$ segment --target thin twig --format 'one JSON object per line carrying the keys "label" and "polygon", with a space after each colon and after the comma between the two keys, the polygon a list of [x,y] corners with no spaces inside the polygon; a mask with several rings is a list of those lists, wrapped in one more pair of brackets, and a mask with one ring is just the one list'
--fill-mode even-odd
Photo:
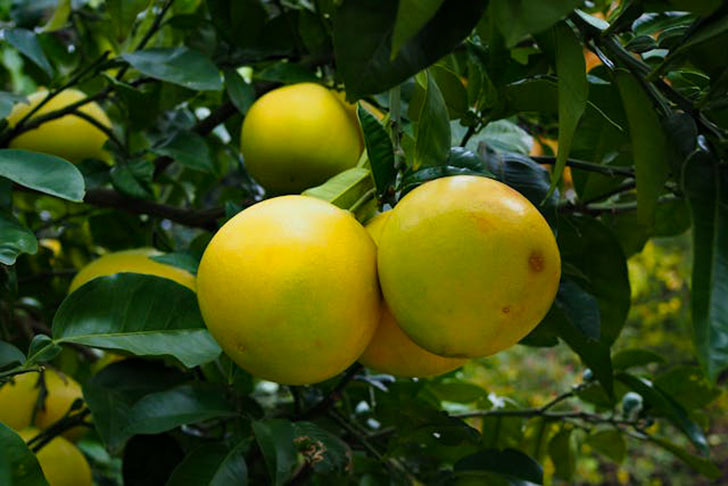
{"label": "thin twig", "polygon": [[[620,167],[604,165],[575,159],[567,159],[566,165],[575,169],[583,170],[602,174],[613,177],[634,177],[635,175],[634,169],[627,167]],[[556,157],[550,156],[533,156],[530,158],[541,164],[545,164],[554,165],[556,162]]]}
{"label": "thin twig", "polygon": [[340,395],[343,390],[355,377],[363,368],[363,365],[357,362],[349,368],[329,394],[317,404],[306,411],[301,415],[301,419],[309,418],[325,412],[330,409],[333,404],[340,398]]}

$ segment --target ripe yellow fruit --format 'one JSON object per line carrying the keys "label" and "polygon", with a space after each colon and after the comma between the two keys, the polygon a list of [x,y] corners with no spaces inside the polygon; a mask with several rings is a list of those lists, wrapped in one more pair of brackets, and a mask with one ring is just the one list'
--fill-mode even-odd
{"label": "ripe yellow fruit", "polygon": [[[49,486],[92,486],[93,482],[91,469],[86,459],[78,448],[70,442],[62,437],[55,437],[35,454]],[[34,428],[26,428],[18,433],[26,442],[38,435],[39,430]]]}
{"label": "ripe yellow fruit", "polygon": [[231,359],[256,376],[284,384],[297,385],[316,383],[336,375],[357,360],[369,342],[378,322],[380,299],[376,271],[376,247],[366,231],[350,213],[321,200],[304,196],[282,196],[261,202],[241,212],[225,224],[212,239],[203,256],[197,275],[197,295],[204,321],[213,336]]}
{"label": "ripe yellow fruit", "polygon": [[417,344],[438,355],[456,357],[479,357],[489,355],[514,345],[538,324],[550,308],[558,287],[561,267],[559,251],[550,228],[536,208],[522,194],[499,182],[478,176],[453,176],[428,182],[410,192],[396,206],[382,232],[378,257],[379,277],[385,299],[400,326]]}
{"label": "ripe yellow fruit", "polygon": [[152,248],[141,248],[116,252],[105,255],[95,260],[82,268],[72,281],[69,289],[69,293],[96,277],[107,276],[117,273],[124,272],[140,273],[162,277],[172,280],[194,291],[195,287],[195,277],[183,269],[154,261],[150,257],[163,254]]}
{"label": "ripe yellow fruit", "polygon": [[[87,158],[94,158],[102,160],[108,160],[108,154],[102,148],[108,138],[104,132],[86,120],[77,116],[70,114],[56,119],[48,121],[36,128],[23,133],[13,139],[9,144],[10,148],[22,149],[56,155],[72,162],[77,163]],[[83,92],[73,89],[67,89],[58,94],[33,115],[30,119],[61,109],[86,97]],[[41,90],[27,97],[30,104],[18,103],[7,118],[10,127],[14,127],[25,115],[42,101],[47,95],[47,90]],[[78,110],[94,119],[102,125],[111,128],[111,122],[100,106],[93,101],[82,106]]]}
{"label": "ripe yellow fruit", "polygon": [[301,83],[280,88],[267,93],[255,102],[246,115],[241,132],[241,148],[248,172],[267,190],[279,194],[300,192],[307,188],[319,185],[337,173],[355,166],[362,151],[359,128],[337,97],[335,93],[322,86],[311,83]]}
{"label": "ripe yellow fruit", "polygon": [[[68,413],[73,403],[77,399],[83,398],[81,386],[72,378],[53,369],[46,369],[43,375],[47,392],[44,402],[40,404],[33,422],[33,412],[38,400],[40,391],[40,375],[36,373],[26,373],[15,377],[14,382],[8,382],[0,388],[0,421],[12,428],[18,430],[33,425],[43,429],[47,428]],[[84,427],[78,426],[63,433],[67,439],[75,441],[81,438],[85,431]]]}
{"label": "ripe yellow fruit", "polygon": [[[400,377],[423,377],[436,376],[453,370],[463,365],[468,360],[457,358],[448,358],[431,353],[416,344],[400,329],[385,302],[383,300],[380,321],[378,327],[368,346],[358,361],[364,365],[375,370]],[[378,243],[383,229],[392,211],[390,211],[377,216],[366,226],[375,243]]]}

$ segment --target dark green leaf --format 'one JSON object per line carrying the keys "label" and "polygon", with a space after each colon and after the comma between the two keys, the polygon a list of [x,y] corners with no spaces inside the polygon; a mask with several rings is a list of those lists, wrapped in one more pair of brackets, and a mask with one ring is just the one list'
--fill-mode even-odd
{"label": "dark green leaf", "polygon": [[125,40],[131,31],[132,26],[138,15],[141,12],[149,5],[150,0],[107,0],[105,5],[110,18],[114,37],[117,42],[121,42]]}
{"label": "dark green leaf", "polygon": [[25,355],[17,348],[11,344],[4,341],[0,341],[0,369],[2,369],[12,365],[19,365],[25,363]]}
{"label": "dark green leaf", "polygon": [[0,91],[0,119],[6,118],[10,113],[15,105],[22,102],[27,104],[27,98],[21,95],[17,95],[9,92]]}
{"label": "dark green leaf", "polygon": [[352,452],[348,445],[336,436],[311,422],[302,421],[294,424],[295,436],[294,442],[299,451],[303,454],[305,459],[312,465],[315,472],[321,474],[344,473],[350,470],[352,466]]}
{"label": "dark green leaf", "polygon": [[28,355],[28,363],[32,363],[36,364],[48,362],[55,358],[62,350],[61,346],[53,342],[53,341],[49,336],[42,334],[36,334],[33,338],[29,346]]}
{"label": "dark green leaf", "polygon": [[216,443],[203,445],[189,453],[173,472],[166,486],[225,486],[233,484],[244,486],[248,484],[247,466],[245,460],[245,450],[250,442],[246,439],[231,449],[222,444]]}
{"label": "dark green leaf", "polygon": [[121,55],[125,60],[141,73],[154,78],[172,83],[194,90],[221,90],[223,85],[217,68],[210,59],[198,52],[184,47],[176,48],[153,48]]}
{"label": "dark green leaf", "polygon": [[549,454],[555,466],[554,476],[563,480],[570,481],[574,473],[576,465],[576,447],[572,437],[572,428],[563,427],[549,442],[548,447]]}
{"label": "dark green leaf", "polygon": [[667,395],[652,385],[648,380],[631,375],[624,372],[617,374],[617,379],[634,391],[640,394],[647,404],[651,405],[655,410],[665,416],[669,421],[683,432],[703,454],[707,454],[709,449],[705,436],[699,426],[689,418],[685,410],[676,402]]}
{"label": "dark green leaf", "polygon": [[13,265],[20,254],[24,253],[35,254],[38,248],[38,243],[34,234],[11,215],[0,212],[0,264],[9,265]]}
{"label": "dark green leaf", "polygon": [[418,118],[414,154],[414,168],[444,165],[448,158],[450,147],[450,129],[449,118],[446,104],[433,76],[426,71],[424,75],[423,84],[425,88],[424,100]]}
{"label": "dark green leaf", "polygon": [[526,454],[514,449],[506,449],[502,450],[494,449],[488,449],[468,456],[460,460],[455,464],[454,469],[456,473],[472,472],[476,471],[481,472],[493,472],[513,479],[526,481],[537,484],[543,484],[543,471],[540,465]]}
{"label": "dark green leaf", "polygon": [[688,366],[679,366],[657,376],[654,381],[654,386],[669,396],[688,411],[693,410],[701,410],[722,394],[719,389],[712,386],[702,374],[698,367]]}
{"label": "dark green leaf", "polygon": [[5,177],[22,186],[74,202],[82,202],[85,192],[85,184],[81,172],[71,163],[58,157],[46,154],[14,149],[0,149],[0,176]]}
{"label": "dark green leaf", "polygon": [[428,21],[430,21],[442,4],[444,0],[400,0],[392,36],[391,59],[395,59],[402,45],[416,35]]}
{"label": "dark green leaf", "polygon": [[653,351],[645,349],[633,348],[635,349],[627,349],[619,351],[612,356],[612,362],[614,369],[619,371],[628,369],[634,367],[640,367],[652,363],[664,363],[665,359],[659,354]]}
{"label": "dark green leaf", "polygon": [[255,437],[264,459],[273,486],[281,486],[289,480],[296,463],[296,450],[294,445],[295,433],[294,424],[284,419],[271,419],[252,422],[252,426]]}
{"label": "dark green leaf", "polygon": [[324,200],[341,208],[348,210],[368,192],[373,189],[373,182],[370,171],[366,169],[356,167],[347,170],[336,175],[323,184],[306,190],[303,194],[309,196],[318,198]]}
{"label": "dark green leaf", "polygon": [[586,443],[590,445],[593,449],[617,463],[622,463],[626,457],[627,447],[625,440],[621,431],[612,429],[604,429],[590,434],[586,439]]}
{"label": "dark green leaf", "polygon": [[484,389],[477,385],[463,381],[446,381],[430,383],[429,388],[439,400],[460,403],[473,403],[488,397],[488,392]]}
{"label": "dark green leaf", "polygon": [[529,34],[534,34],[544,31],[563,18],[582,3],[580,0],[551,0],[547,1],[539,0],[492,0],[489,13],[495,17],[495,23],[501,31],[506,40],[507,47],[512,47],[525,36]]}
{"label": "dark green leaf", "polygon": [[265,81],[289,84],[309,82],[319,82],[319,79],[313,71],[301,65],[284,61],[272,64],[259,72],[254,73],[255,79]]}
{"label": "dark green leaf", "polygon": [[693,333],[697,356],[702,368],[711,381],[715,383],[720,372],[728,367],[728,288],[725,284],[728,279],[728,171],[725,166],[719,165],[709,153],[701,150],[697,152],[686,162],[683,179],[684,189],[689,202],[693,218],[693,266],[692,271],[691,306]]}
{"label": "dark green leaf", "polygon": [[708,459],[698,456],[692,454],[683,448],[664,439],[652,436],[650,440],[671,453],[697,471],[709,479],[716,480],[723,476],[719,467]]}
{"label": "dark green leaf", "polygon": [[383,199],[394,183],[396,175],[394,155],[391,139],[385,129],[373,115],[360,105],[358,105],[357,114],[362,130],[376,190],[378,198]]}
{"label": "dark green leaf", "polygon": [[196,133],[191,131],[182,131],[174,133],[174,135],[152,150],[155,154],[170,157],[184,166],[191,169],[209,173],[214,172],[212,157],[210,148],[204,138]]}
{"label": "dark green leaf", "polygon": [[260,36],[265,27],[268,16],[263,4],[257,0],[207,0],[206,4],[210,12],[211,20],[222,37],[233,45],[244,48],[251,47]]}
{"label": "dark green leaf", "polygon": [[119,452],[128,437],[123,432],[129,424],[130,414],[133,405],[145,395],[169,389],[188,379],[177,369],[163,366],[161,363],[136,359],[127,359],[111,364],[104,368],[84,385],[83,390],[84,398],[93,415],[95,428],[107,448],[113,453]]}
{"label": "dark green leaf", "polygon": [[[36,457],[26,444],[22,438],[11,429],[2,423],[0,423],[0,450],[6,466],[9,466],[10,472],[10,480],[9,485],[14,486],[48,486]],[[0,463],[0,472],[2,472],[3,463]]]}
{"label": "dark green leaf", "polygon": [[467,91],[461,80],[455,72],[441,65],[434,65],[429,70],[431,76],[433,76],[441,92],[447,108],[450,119],[457,119],[463,117],[468,110],[468,98]]}
{"label": "dark green leaf", "polygon": [[432,64],[449,52],[469,34],[480,18],[486,2],[473,0],[462,1],[445,0],[435,16],[413,37],[402,45],[396,58],[391,60],[392,37],[398,10],[398,2],[384,2],[377,0],[347,0],[339,7],[334,18],[334,44],[338,70],[345,82],[347,94],[351,99],[357,99],[365,95],[383,92]]}
{"label": "dark green leaf", "polygon": [[595,297],[580,287],[574,280],[567,278],[562,278],[557,295],[555,303],[559,306],[567,319],[572,323],[588,338],[595,340],[600,340],[600,312],[598,303]]}
{"label": "dark green leaf", "polygon": [[168,279],[148,275],[119,273],[112,276],[96,278],[77,289],[63,301],[53,320],[53,338],[59,342],[76,343],[99,348],[122,350],[140,356],[172,356],[189,368],[215,359],[221,352],[219,347],[204,326],[194,292]]}
{"label": "dark green leaf", "polygon": [[134,198],[145,199],[152,198],[154,195],[151,185],[154,169],[154,165],[145,159],[139,159],[122,164],[118,164],[113,167],[110,172],[110,177],[112,184],[116,189],[124,194]]}
{"label": "dark green leaf", "polygon": [[251,84],[247,83],[238,72],[232,69],[228,69],[224,71],[225,84],[226,90],[232,102],[241,114],[245,115],[254,102],[255,100],[255,92]]}
{"label": "dark green leaf", "polygon": [[480,144],[484,144],[497,152],[506,152],[527,155],[530,149],[532,138],[526,131],[514,123],[508,120],[498,120],[490,123],[476,135],[471,138],[466,147],[472,150],[476,150]]}
{"label": "dark green leaf", "polygon": [[647,94],[640,85],[638,80],[626,71],[618,70],[615,75],[629,124],[630,130],[636,175],[638,211],[638,215],[640,222],[648,227],[652,227],[658,198],[662,191],[669,174],[668,154],[666,149],[668,142],[656,112]]}
{"label": "dark green leaf", "polygon": [[218,417],[231,417],[237,414],[232,406],[225,398],[224,389],[205,383],[199,383],[181,385],[175,388],[146,395],[134,404],[128,415],[128,425],[122,433],[129,437],[139,434],[156,434],[170,430],[182,425],[200,422]]}
{"label": "dark green leaf", "polygon": [[199,259],[189,253],[179,252],[169,253],[150,257],[152,260],[186,270],[193,275],[197,273],[197,269],[199,265]]}
{"label": "dark green leaf", "polygon": [[37,38],[36,34],[28,30],[20,28],[15,28],[4,31],[4,40],[6,41],[17,49],[45,72],[49,77],[53,77],[53,69],[45,55]]}
{"label": "dark green leaf", "polygon": [[428,181],[444,177],[459,175],[474,175],[487,177],[491,175],[487,170],[481,171],[469,168],[459,167],[448,165],[424,168],[407,174],[403,179],[400,185],[400,198],[416,187]]}

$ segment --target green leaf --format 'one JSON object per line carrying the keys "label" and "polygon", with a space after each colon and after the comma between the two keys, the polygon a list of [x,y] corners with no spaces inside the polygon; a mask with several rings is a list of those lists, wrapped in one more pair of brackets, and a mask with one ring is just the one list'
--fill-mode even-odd
{"label": "green leaf", "polygon": [[110,177],[112,185],[120,192],[133,198],[144,199],[150,199],[154,197],[153,189],[151,185],[154,171],[154,165],[145,159],[138,159],[113,166],[110,172]]}
{"label": "green leaf", "polygon": [[629,73],[618,69],[615,74],[630,128],[636,174],[638,213],[639,220],[644,226],[653,227],[658,196],[662,193],[664,184],[668,180],[669,171],[668,154],[666,149],[668,142],[656,112],[647,94],[640,85],[638,80]]}
{"label": "green leaf", "polygon": [[254,79],[263,81],[276,82],[287,84],[310,82],[316,83],[320,81],[315,72],[304,66],[286,61],[281,61],[271,65],[260,71],[254,73]]}
{"label": "green leaf", "polygon": [[19,222],[15,217],[10,214],[5,214],[0,210],[0,264],[7,265],[13,265],[20,254],[24,253],[31,254],[36,254],[38,247],[38,243],[34,233]]}
{"label": "green leaf", "polygon": [[573,477],[576,465],[576,447],[572,437],[572,428],[563,427],[549,442],[548,447],[549,454],[555,466],[554,476],[561,479],[568,481]]}
{"label": "green leaf", "polygon": [[725,284],[728,279],[728,170],[717,162],[709,153],[701,150],[694,153],[685,164],[683,179],[684,190],[688,198],[693,220],[693,256],[691,298],[691,308],[693,327],[693,336],[697,356],[702,368],[710,380],[715,383],[720,372],[728,367],[728,288]]}
{"label": "green leaf", "polygon": [[194,275],[196,275],[199,264],[199,259],[189,253],[183,252],[174,252],[150,257],[152,260],[179,268],[185,270]]}
{"label": "green leaf", "polygon": [[543,471],[540,465],[526,454],[514,449],[506,449],[502,450],[494,449],[487,449],[463,458],[456,462],[454,466],[454,470],[457,474],[469,472],[489,472],[496,473],[511,479],[526,481],[537,484],[543,484]]}
{"label": "green leaf", "polygon": [[445,0],[435,16],[413,37],[402,44],[396,58],[392,60],[392,40],[399,2],[385,2],[377,0],[346,0],[338,9],[334,17],[334,47],[338,73],[342,74],[349,99],[358,99],[365,95],[381,93],[397,85],[438,60],[448,53],[468,35],[481,17],[486,2],[473,0]]}
{"label": "green leaf", "polygon": [[424,76],[425,93],[424,99],[417,123],[414,156],[414,168],[444,165],[448,158],[451,138],[448,111],[443,97],[432,75],[425,71]]}
{"label": "green leaf", "polygon": [[312,465],[315,472],[319,474],[345,473],[351,470],[352,464],[352,453],[347,443],[313,423],[302,421],[294,424],[295,437],[294,442],[299,451],[303,454],[305,459]]}
{"label": "green leaf", "polygon": [[530,149],[532,138],[526,131],[514,123],[508,120],[503,119],[488,123],[479,133],[471,138],[466,147],[472,150],[476,150],[479,144],[483,143],[497,152],[506,152],[524,155],[528,154]]}
{"label": "green leaf", "polygon": [[655,377],[654,386],[669,396],[688,411],[693,410],[701,410],[720,396],[721,392],[717,387],[712,386],[710,382],[704,377],[698,367],[690,366],[678,366]]}
{"label": "green leaf", "polygon": [[392,43],[390,59],[395,59],[402,45],[416,35],[428,21],[430,21],[442,4],[444,0],[400,0],[398,7],[396,20],[392,36]]}
{"label": "green leaf", "polygon": [[53,342],[53,340],[48,336],[44,334],[36,334],[33,338],[29,346],[28,355],[26,366],[29,364],[36,364],[49,362],[55,358],[62,350],[61,346]]}
{"label": "green leaf", "polygon": [[17,95],[9,92],[4,91],[0,91],[0,119],[4,119],[10,114],[12,110],[15,105],[22,102],[27,104],[27,98],[21,95]]}
{"label": "green leaf", "polygon": [[392,188],[396,177],[395,162],[392,142],[386,130],[373,115],[360,105],[358,105],[357,114],[362,130],[376,190],[379,199],[384,198]]}
{"label": "green leaf", "polygon": [[25,355],[17,348],[13,345],[9,343],[4,341],[0,341],[0,369],[6,368],[12,365],[22,365],[25,361]]}
{"label": "green leaf", "polygon": [[595,340],[600,340],[600,327],[601,327],[599,306],[595,297],[580,287],[574,280],[567,278],[562,278],[555,302],[559,307],[569,321],[588,338]]}
{"label": "green leaf", "polygon": [[[52,16],[44,26],[43,25],[42,31],[47,33],[62,29],[66,24],[72,9],[71,0],[59,0]],[[108,9],[108,2],[107,7]]]}
{"label": "green leaf", "polygon": [[71,163],[58,157],[46,154],[14,149],[0,149],[0,177],[6,177],[17,184],[31,189],[74,202],[82,202],[85,192],[85,184],[82,173]]}
{"label": "green leaf", "polygon": [[214,172],[211,150],[204,138],[195,132],[189,131],[179,131],[158,146],[152,149],[152,152],[158,155],[167,156],[178,162],[182,165],[193,170],[209,173]]}
{"label": "green leaf", "polygon": [[35,33],[25,29],[19,28],[9,29],[4,31],[4,40],[6,41],[17,49],[45,72],[49,77],[53,77],[53,69],[45,55]]}
{"label": "green leaf", "polygon": [[429,70],[430,75],[433,76],[442,94],[448,110],[449,119],[458,119],[465,115],[468,110],[468,97],[466,88],[457,74],[444,66],[438,65],[434,65]]}
{"label": "green leaf", "polygon": [[112,34],[117,42],[121,43],[127,38],[137,17],[142,11],[146,9],[151,0],[107,0],[105,6],[111,22],[112,30]]}
{"label": "green leaf", "polygon": [[652,436],[649,440],[670,452],[695,470],[711,480],[716,480],[722,477],[722,473],[719,467],[711,461],[705,458],[691,454],[685,449],[662,438]]}
{"label": "green leaf", "polygon": [[436,382],[429,384],[429,388],[440,401],[445,401],[461,403],[473,403],[488,397],[488,392],[480,386],[459,380],[449,381]]}
{"label": "green leaf", "polygon": [[208,383],[197,382],[192,384],[186,384],[167,390],[146,395],[134,404],[128,415],[128,425],[122,433],[130,437],[139,434],[157,434],[171,430],[181,425],[200,422],[218,417],[234,417],[237,413],[225,397],[224,389]]}
{"label": "green leaf", "polygon": [[347,210],[353,206],[373,188],[373,182],[370,171],[366,169],[356,167],[347,170],[336,175],[323,184],[306,190],[302,194],[308,196],[324,200],[341,208]]}
{"label": "green leaf", "polygon": [[225,87],[228,95],[235,106],[241,114],[245,115],[254,102],[255,100],[255,92],[251,84],[246,83],[240,74],[236,70],[230,69],[224,70]]}
{"label": "green leaf", "polygon": [[[45,478],[35,455],[28,447],[23,439],[14,431],[2,423],[0,423],[0,451],[6,467],[10,469],[10,479],[9,483],[2,483],[14,486],[49,486]],[[0,462],[0,473],[2,472],[3,464]]]}
{"label": "green leaf", "polygon": [[564,22],[560,22],[553,28],[552,35],[554,39],[556,72],[558,76],[558,119],[559,123],[558,138],[559,149],[556,163],[553,169],[549,194],[553,193],[561,177],[570,152],[573,138],[580,120],[587,106],[588,92],[588,84],[586,78],[585,63],[582,45],[569,25]]}
{"label": "green leaf", "polygon": [[652,363],[664,363],[665,361],[663,356],[651,350],[636,348],[619,350],[612,357],[612,361],[614,369],[619,371],[626,370],[633,367],[638,367],[645,366]]}
{"label": "green leaf", "polygon": [[246,439],[231,449],[220,443],[206,444],[191,451],[172,473],[166,486],[223,486],[234,484],[241,486],[248,486],[248,473],[245,458],[245,450],[250,442]]}
{"label": "green leaf", "polygon": [[295,432],[294,426],[290,421],[283,419],[270,419],[252,422],[252,427],[254,435],[263,456],[273,486],[281,486],[288,481],[296,465],[296,450],[294,446]]}
{"label": "green leaf", "polygon": [[617,374],[617,379],[634,391],[640,394],[646,402],[654,408],[654,410],[660,413],[685,434],[698,449],[702,453],[707,455],[709,450],[707,442],[704,433],[696,423],[689,418],[685,410],[676,402],[663,392],[654,387],[652,383],[645,379],[622,372]]}
{"label": "green leaf", "polygon": [[204,326],[194,292],[168,279],[148,275],[119,273],[111,276],[96,278],[77,289],[62,302],[53,320],[53,338],[60,343],[75,343],[99,348],[121,350],[140,356],[171,356],[190,368],[215,359],[222,351]]}
{"label": "green leaf", "polygon": [[124,431],[129,424],[131,408],[145,395],[169,389],[187,380],[186,376],[176,368],[166,367],[159,362],[147,361],[136,359],[126,359],[107,366],[89,380],[83,387],[84,399],[93,415],[95,429],[111,453],[119,452],[128,438]]}
{"label": "green leaf", "polygon": [[619,430],[609,429],[604,429],[592,433],[587,437],[586,442],[595,450],[617,463],[622,463],[626,457],[627,447],[623,434]]}
{"label": "green leaf", "polygon": [[534,34],[544,31],[566,16],[583,2],[579,0],[492,0],[489,15],[495,16],[495,23],[501,31],[506,40],[507,47],[512,47],[528,34]]}
{"label": "green leaf", "polygon": [[442,165],[442,166],[422,168],[416,171],[408,172],[402,180],[400,187],[400,198],[405,195],[413,189],[426,182],[439,178],[460,175],[473,175],[487,177],[492,177],[489,171],[463,167],[459,167],[451,165]]}
{"label": "green leaf", "polygon": [[210,59],[201,53],[184,47],[177,48],[152,48],[122,55],[123,59],[143,74],[157,79],[175,84],[194,90],[222,90],[222,81],[217,68]]}

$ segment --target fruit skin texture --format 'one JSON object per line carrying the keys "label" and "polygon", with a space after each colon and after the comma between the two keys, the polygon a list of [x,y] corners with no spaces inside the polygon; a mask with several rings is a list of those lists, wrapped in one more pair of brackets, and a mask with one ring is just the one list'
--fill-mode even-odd
{"label": "fruit skin texture", "polygon": [[490,355],[514,345],[537,325],[549,310],[557,291],[561,268],[559,251],[550,228],[536,208],[522,194],[499,182],[478,176],[453,176],[428,182],[410,192],[396,206],[382,232],[378,256],[379,277],[385,299],[401,328],[419,345],[436,354],[455,357],[478,357]]}
{"label": "fruit skin texture", "polygon": [[[15,430],[19,430],[32,425],[45,429],[63,417],[70,409],[75,400],[83,397],[81,386],[69,376],[63,375],[51,368],[47,368],[44,373],[45,384],[48,393],[42,407],[36,412],[35,421],[31,423],[34,408],[38,399],[40,390],[38,382],[41,376],[37,373],[27,373],[15,376],[14,383],[10,382],[0,387],[0,421]],[[70,440],[75,441],[81,438],[87,430],[80,426],[64,432],[63,436]]]}
{"label": "fruit skin texture", "polygon": [[365,230],[350,213],[321,200],[304,196],[282,196],[261,202],[241,212],[225,224],[212,239],[203,256],[197,275],[197,294],[203,318],[212,335],[231,359],[256,376],[284,384],[297,385],[316,383],[336,375],[357,360],[371,339],[379,319],[380,296],[376,272],[376,246]]}
{"label": "fruit skin texture", "polygon": [[96,277],[107,276],[121,272],[139,273],[163,277],[175,281],[195,292],[195,277],[183,269],[154,261],[150,257],[163,254],[152,248],[141,248],[137,249],[127,250],[107,254],[93,261],[81,269],[70,284],[69,293]]}
{"label": "fruit skin texture", "polygon": [[362,150],[359,127],[333,92],[319,85],[310,82],[286,86],[269,92],[256,101],[246,115],[241,132],[241,148],[247,170],[267,190],[276,194],[300,192],[307,188],[321,184],[334,175],[356,165]]}
{"label": "fruit skin texture", "polygon": [[[62,437],[55,437],[40,450],[35,455],[50,486],[92,486],[93,482],[91,469],[86,459],[78,448],[70,442]],[[26,428],[18,433],[26,442],[34,437],[39,433],[38,429]]]}
{"label": "fruit skin texture", "polygon": [[[375,370],[403,378],[436,376],[453,370],[463,365],[468,360],[457,358],[448,358],[431,353],[414,343],[400,328],[391,313],[385,301],[382,301],[382,307],[380,321],[376,331],[365,351],[359,359],[360,363]],[[375,242],[378,243],[382,231],[391,213],[391,211],[376,216],[366,227]]]}
{"label": "fruit skin texture", "polygon": [[[70,114],[44,123],[37,128],[23,133],[11,140],[9,147],[56,155],[72,162],[77,163],[87,158],[94,158],[107,161],[109,156],[102,148],[108,138],[105,133],[87,121],[77,116]],[[67,89],[58,94],[34,114],[32,118],[63,108],[86,97],[83,92],[73,89]],[[47,91],[41,90],[28,96],[29,104],[20,103],[15,106],[7,119],[10,126],[14,127],[29,111],[40,103],[45,98]],[[94,102],[90,102],[77,109],[105,126],[111,128],[111,122],[100,106]]]}

